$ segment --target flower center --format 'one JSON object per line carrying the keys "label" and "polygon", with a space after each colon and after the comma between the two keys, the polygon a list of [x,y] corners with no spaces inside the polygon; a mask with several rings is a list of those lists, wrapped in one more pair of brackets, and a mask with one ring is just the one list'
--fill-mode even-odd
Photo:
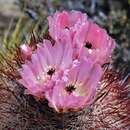
{"label": "flower center", "polygon": [[50,79],[50,77],[54,74],[55,70],[54,68],[50,67],[46,70],[48,71],[45,71],[38,75],[36,78],[38,82],[39,83],[43,83],[47,82],[48,79]]}
{"label": "flower center", "polygon": [[48,75],[52,76],[54,74],[55,70],[54,68],[50,68],[47,72]]}
{"label": "flower center", "polygon": [[66,87],[66,91],[70,93],[71,93],[77,88],[73,85],[69,85]]}
{"label": "flower center", "polygon": [[67,26],[64,28],[69,30],[69,27]]}
{"label": "flower center", "polygon": [[90,42],[86,42],[85,45],[86,48],[91,49],[92,48],[92,44]]}

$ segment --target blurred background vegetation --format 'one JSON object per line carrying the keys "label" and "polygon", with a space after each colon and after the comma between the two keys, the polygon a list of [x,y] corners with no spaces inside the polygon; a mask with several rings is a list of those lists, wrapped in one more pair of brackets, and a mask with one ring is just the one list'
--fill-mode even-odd
{"label": "blurred background vegetation", "polygon": [[108,33],[116,40],[117,44],[117,46],[113,57],[115,66],[119,68],[123,66],[127,67],[127,71],[130,71],[130,16],[130,0],[76,0],[0,0],[0,46],[5,49],[1,49],[3,54],[3,50],[8,55],[7,51],[9,52],[9,56],[13,53],[16,46],[24,42],[28,41],[31,33],[34,32],[39,36],[43,36],[46,31],[48,24],[47,26],[47,21],[46,17],[51,14],[55,12],[57,10],[79,10],[83,12],[88,14],[88,16],[101,26],[106,29],[107,29]]}

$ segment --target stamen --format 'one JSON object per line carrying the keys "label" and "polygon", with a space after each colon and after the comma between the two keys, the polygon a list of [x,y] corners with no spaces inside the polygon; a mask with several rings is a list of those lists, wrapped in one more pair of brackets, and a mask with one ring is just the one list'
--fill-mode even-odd
{"label": "stamen", "polygon": [[64,28],[69,30],[69,27],[65,26],[67,27]]}
{"label": "stamen", "polygon": [[52,76],[54,74],[55,70],[54,68],[50,68],[47,72],[48,75]]}
{"label": "stamen", "polygon": [[86,48],[91,49],[92,48],[92,44],[90,42],[86,42],[85,45]]}
{"label": "stamen", "polygon": [[66,91],[70,93],[71,93],[76,89],[74,85],[70,85],[66,87]]}

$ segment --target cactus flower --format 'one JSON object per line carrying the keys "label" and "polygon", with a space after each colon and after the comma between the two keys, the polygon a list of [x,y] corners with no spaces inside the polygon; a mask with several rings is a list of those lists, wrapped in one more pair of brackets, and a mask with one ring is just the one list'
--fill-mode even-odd
{"label": "cactus flower", "polygon": [[114,39],[111,38],[104,29],[100,27],[96,24],[94,23],[90,20],[88,20],[85,24],[81,26],[81,27],[77,32],[75,35],[74,40],[74,44],[77,44],[75,45],[79,47],[77,48],[86,48],[86,54],[87,58],[90,57],[96,61],[98,63],[102,65],[103,64],[108,63],[110,62],[113,50],[115,47],[115,43]]}
{"label": "cactus flower", "polygon": [[30,94],[39,99],[45,99],[49,101],[49,106],[53,108],[58,112],[66,112],[70,110],[78,110],[90,105],[93,101],[96,94],[96,90],[98,89],[98,84],[102,75],[102,69],[101,65],[110,62],[112,52],[115,46],[114,40],[108,35],[106,31],[98,26],[88,19],[86,15],[78,11],[74,11],[68,12],[65,11],[61,12],[57,12],[52,16],[48,16],[49,26],[49,35],[50,39],[46,40],[44,39],[38,43],[36,49],[32,52],[28,46],[22,45],[21,49],[26,60],[30,57],[30,60],[27,60],[22,65],[20,72],[21,79],[19,81],[26,89],[26,93]]}
{"label": "cactus flower", "polygon": [[53,82],[51,80],[52,75],[57,71],[60,70],[64,70],[64,68],[68,68],[71,64],[72,60],[72,49],[69,45],[71,44],[58,44],[58,43],[53,46],[52,45],[50,41],[44,39],[43,44],[39,44],[39,45],[36,51],[32,54],[31,61],[27,61],[26,63],[22,65],[22,69],[20,70],[20,74],[22,78],[19,81],[27,90],[28,93],[40,98],[44,97],[44,92],[48,89],[53,85]]}
{"label": "cactus flower", "polygon": [[84,108],[85,106],[89,106],[92,102],[96,93],[97,87],[102,74],[102,70],[99,64],[94,64],[91,59],[87,59],[89,60],[82,61],[77,64],[73,64],[72,69],[71,67],[68,71],[67,69],[61,77],[61,74],[59,78],[56,82],[56,83],[51,91],[46,92],[46,98],[48,99],[50,107],[53,107],[56,111],[61,112],[66,112],[70,110],[78,110]]}
{"label": "cactus flower", "polygon": [[95,59],[96,62],[102,65],[111,61],[111,57],[113,50],[115,47],[115,41],[109,36],[105,30],[94,23],[89,19],[88,19],[86,15],[82,13],[77,11],[73,11],[67,12],[68,11],[64,11],[62,12],[56,12],[53,16],[49,16],[48,18],[49,24],[49,31],[50,35],[54,40],[58,41],[62,38],[63,34],[66,35],[66,31],[68,31],[70,34],[71,40],[72,42],[70,43],[74,46],[72,47],[75,48],[74,57],[78,55],[79,55],[81,48],[87,47],[86,48],[86,56],[88,57],[92,57],[90,58]]}

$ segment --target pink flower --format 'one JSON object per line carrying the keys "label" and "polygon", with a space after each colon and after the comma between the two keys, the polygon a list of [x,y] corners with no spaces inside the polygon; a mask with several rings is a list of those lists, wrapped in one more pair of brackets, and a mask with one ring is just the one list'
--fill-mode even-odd
{"label": "pink flower", "polygon": [[101,28],[96,24],[94,23],[90,20],[88,20],[85,24],[81,26],[81,27],[77,32],[74,37],[74,38],[73,42],[74,40],[75,47],[76,45],[78,49],[79,47],[79,53],[83,53],[80,51],[84,49],[82,48],[86,48],[86,54],[84,54],[88,57],[86,58],[90,57],[96,61],[98,63],[102,65],[103,64],[108,63],[110,62],[112,53],[115,47],[115,41],[109,36],[105,30]]}
{"label": "pink flower", "polygon": [[82,23],[85,23],[83,22],[87,21],[87,17],[86,14],[82,14],[81,12],[77,11],[70,11],[72,12],[63,11],[61,12],[56,12],[53,16],[49,16],[48,18],[49,26],[49,32],[51,36],[54,40],[58,41],[61,36],[61,34],[64,35],[62,34],[66,31],[64,30],[69,30],[69,31],[71,35],[72,38],[75,32],[76,31],[78,30]]}
{"label": "pink flower", "polygon": [[90,105],[93,101],[96,94],[96,91],[98,87],[98,83],[102,75],[102,70],[101,65],[102,65],[110,61],[113,49],[115,48],[115,41],[108,35],[106,31],[95,24],[92,21],[88,20],[86,15],[81,13],[82,12],[74,11],[68,12],[65,11],[61,12],[57,12],[52,16],[48,17],[49,23],[49,34],[55,42],[53,45],[50,40],[43,40],[43,42],[38,44],[36,49],[32,55],[32,50],[28,46],[22,45],[21,49],[23,56],[26,59],[30,58],[30,60],[25,60],[25,64],[22,65],[22,69],[20,70],[21,80],[18,81],[26,88],[26,92],[36,97],[41,99],[45,98],[49,101],[49,106],[53,108],[58,112],[66,112],[70,110],[78,110]]}
{"label": "pink flower", "polygon": [[32,54],[31,61],[27,61],[22,67],[21,72],[20,70],[21,79],[19,82],[26,88],[28,93],[40,98],[44,97],[44,92],[48,89],[52,87],[53,83],[53,81],[51,81],[51,78],[54,73],[59,70],[63,70],[71,65],[72,59],[72,49],[70,46],[70,44],[62,44],[56,43],[53,47],[50,41],[44,39],[43,44],[38,43],[40,44],[39,45],[36,51]]}
{"label": "pink flower", "polygon": [[29,48],[29,45],[25,44],[21,44],[23,45],[20,45],[21,56],[23,60],[25,60],[30,59],[32,54],[32,50],[30,46]]}
{"label": "pink flower", "polygon": [[102,70],[99,64],[94,64],[91,59],[89,59],[86,61],[77,62],[75,65],[74,62],[72,68],[68,70],[68,69],[64,71],[63,75],[59,77],[53,89],[47,92],[46,93],[46,98],[48,99],[50,107],[53,107],[56,111],[61,112],[66,112],[70,110],[78,110],[90,105],[94,99],[95,94],[98,87],[98,83],[100,79],[102,74]]}
{"label": "pink flower", "polygon": [[[111,59],[111,57],[113,50],[115,47],[115,42],[107,33],[107,32],[96,24],[95,24],[90,20],[88,19],[86,15],[81,13],[82,12],[74,11],[68,12],[64,11],[62,12],[56,12],[53,16],[49,16],[48,18],[49,24],[49,30],[50,36],[56,41],[60,41],[64,35],[65,39],[66,38],[68,37],[70,40],[72,45],[75,50],[74,55],[73,53],[74,58],[80,55],[82,48],[86,47],[86,54],[87,58],[90,57],[96,61],[98,63],[102,65],[102,64],[109,63]],[[67,35],[68,33],[69,37],[65,35]]]}

